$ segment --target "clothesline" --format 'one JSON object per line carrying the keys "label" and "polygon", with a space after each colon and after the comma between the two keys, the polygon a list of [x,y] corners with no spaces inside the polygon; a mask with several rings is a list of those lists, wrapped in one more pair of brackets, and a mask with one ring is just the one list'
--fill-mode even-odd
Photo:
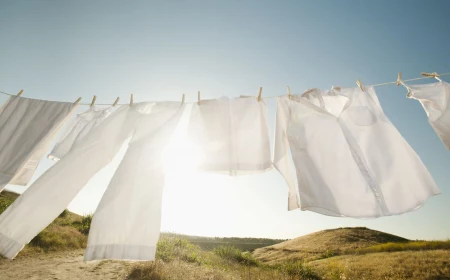
{"label": "clothesline", "polygon": [[[412,79],[402,80],[405,82],[420,80],[424,79],[435,78],[432,76],[424,76],[426,77],[410,78]],[[389,85],[393,84],[397,84],[397,80],[392,82],[388,82],[377,84],[370,85],[368,86],[375,87]],[[105,106],[112,105],[112,103],[95,103],[96,105]],[[17,94],[11,94],[6,92],[0,91],[1,94],[12,96],[14,96]],[[279,97],[281,95],[276,95],[274,96],[263,97],[266,99]],[[92,104],[90,103],[81,103],[81,102],[77,104],[80,105],[89,106]],[[438,74],[438,77],[443,76],[450,75],[450,71],[449,73]],[[127,105],[130,103],[118,103],[115,105]],[[194,102],[183,102],[186,104],[192,103],[196,103],[196,101],[192,101]]]}

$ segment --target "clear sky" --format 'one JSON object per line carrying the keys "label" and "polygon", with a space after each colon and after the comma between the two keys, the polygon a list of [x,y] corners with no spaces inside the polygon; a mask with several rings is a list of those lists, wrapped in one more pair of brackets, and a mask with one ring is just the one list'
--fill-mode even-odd
{"label": "clear sky", "polygon": [[[263,96],[284,95],[288,84],[294,94],[315,87],[326,89],[334,85],[353,87],[357,78],[367,85],[396,80],[397,72],[402,71],[405,79],[419,76],[422,71],[450,72],[450,32],[449,1],[210,1],[0,1],[0,90],[14,94],[23,88],[25,97],[74,102],[80,96],[88,103],[95,94],[99,103],[112,103],[118,95],[125,102],[133,92],[135,102],[151,100],[180,100],[182,92],[186,94],[186,101],[196,101],[198,89],[204,98],[256,94],[263,85]],[[204,236],[225,236],[291,238],[319,230],[347,226],[364,226],[414,239],[450,239],[450,155],[429,125],[419,102],[405,98],[406,91],[403,87],[385,86],[376,89],[385,113],[423,160],[443,193],[429,199],[423,207],[411,213],[369,220],[329,217],[306,211],[287,211],[287,187],[282,177],[275,170],[259,175],[236,177],[201,174],[181,168],[168,171],[164,198],[162,230]],[[93,212],[114,170],[117,160],[92,179],[69,206],[70,210],[80,213]],[[53,164],[49,159],[43,159],[34,180]],[[275,112],[274,99],[269,99],[269,118],[273,130]],[[189,153],[181,147],[177,153],[185,158],[178,163],[189,162]],[[22,192],[26,187],[10,187]]]}

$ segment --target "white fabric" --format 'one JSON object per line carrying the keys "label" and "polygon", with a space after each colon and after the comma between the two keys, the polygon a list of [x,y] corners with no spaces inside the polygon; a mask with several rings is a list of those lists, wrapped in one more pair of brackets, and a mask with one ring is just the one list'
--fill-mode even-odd
{"label": "white fabric", "polygon": [[419,100],[427,114],[430,124],[442,141],[446,148],[450,150],[450,105],[449,107],[450,99],[450,84],[442,81],[437,83],[417,85],[409,85],[407,86],[410,90],[408,97]]}
{"label": "white fabric", "polygon": [[68,125],[64,133],[60,138],[55,145],[53,149],[48,156],[51,159],[56,161],[62,158],[71,149],[75,142],[79,141],[89,133],[92,129],[96,127],[105,119],[109,116],[113,109],[113,107],[103,108],[105,109],[99,109],[92,105],[88,110],[77,115],[77,116],[70,125]]}
{"label": "white fabric", "polygon": [[17,96],[13,96],[0,108],[0,192],[8,184],[23,185],[27,185],[34,173],[39,163],[65,121],[71,114],[76,106],[73,103],[38,100]]}
{"label": "white fabric", "polygon": [[268,124],[267,115],[267,106],[264,100],[259,101],[254,97],[231,98],[223,97],[219,99],[209,100],[203,100],[198,104],[193,105],[189,128],[189,135],[192,142],[198,149],[200,155],[198,165],[199,170],[217,173],[227,173],[231,175],[236,175],[256,173],[266,171],[272,167]]}
{"label": "white fabric", "polygon": [[[439,193],[439,189],[418,156],[384,114],[373,88],[369,86],[364,93],[360,88],[324,91],[315,89],[303,96],[294,95],[291,100],[287,96],[278,98],[274,164],[285,178],[289,187],[289,210],[299,208],[333,216],[341,216],[367,218],[398,214],[413,210],[421,206],[428,197]],[[291,152],[298,180],[294,179],[289,160],[289,147]]]}
{"label": "white fabric", "polygon": [[107,189],[94,215],[89,236],[85,260],[110,259],[153,260],[160,231],[161,195],[164,182],[161,154],[185,107],[178,102],[162,102],[160,103],[137,103],[132,106],[122,106],[71,149],[64,157],[48,170],[0,216],[0,254],[8,258],[14,258],[21,248],[58,216],[93,175],[110,162],[126,140],[131,137],[126,153]]}

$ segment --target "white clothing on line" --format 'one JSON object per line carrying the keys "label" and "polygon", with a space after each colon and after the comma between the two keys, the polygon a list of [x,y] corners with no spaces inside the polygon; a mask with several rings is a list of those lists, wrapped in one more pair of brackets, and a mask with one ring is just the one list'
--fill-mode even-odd
{"label": "white clothing on line", "polygon": [[153,103],[148,102],[122,106],[87,135],[82,141],[76,142],[74,146],[64,157],[48,170],[17,199],[0,217],[0,254],[11,259],[35,236],[56,218],[67,206],[93,175],[111,161],[126,140],[131,137],[126,153],[110,183],[94,215],[88,239],[85,260],[110,259],[153,260],[160,232],[161,196],[164,183],[164,174],[161,156],[164,148],[176,126],[185,106],[178,102],[169,102]]}
{"label": "white clothing on line", "polygon": [[[418,156],[384,114],[373,87],[367,87],[364,92],[358,88],[324,91],[314,89],[301,96],[294,94],[290,100],[287,96],[278,98],[275,144],[274,164],[287,181],[289,188],[288,210],[299,209],[312,211],[327,215],[363,218],[367,218],[399,214],[416,209],[423,204],[428,197],[439,193],[439,189]],[[297,177],[296,182],[289,161],[289,148],[292,155]]]}
{"label": "white clothing on line", "polygon": [[38,100],[16,96],[11,96],[5,104],[0,109],[0,192],[8,184],[12,184],[25,186],[29,183],[40,161],[44,156],[52,142],[67,119],[75,110],[76,105],[73,103]]}
{"label": "white clothing on line", "polygon": [[222,98],[210,100],[201,100],[199,104],[193,104],[192,112],[189,124],[189,137],[192,142],[199,150],[200,156],[198,169],[204,171],[215,173],[223,173],[232,175],[251,174],[265,171],[272,168],[267,111],[267,106],[265,100],[258,101],[255,97],[248,97],[232,98],[222,97]]}
{"label": "white clothing on line", "polygon": [[406,86],[410,89],[408,96],[410,98],[417,99],[422,105],[427,114],[429,122],[447,149],[450,149],[450,84],[442,81],[436,83],[417,85],[410,85]]}
{"label": "white clothing on line", "polygon": [[92,105],[88,110],[77,115],[73,122],[68,125],[64,133],[57,142],[52,150],[48,156],[51,159],[56,161],[62,158],[71,149],[75,142],[79,141],[88,134],[91,130],[99,125],[102,121],[108,117],[113,110],[113,107],[103,108],[105,109],[99,109]]}

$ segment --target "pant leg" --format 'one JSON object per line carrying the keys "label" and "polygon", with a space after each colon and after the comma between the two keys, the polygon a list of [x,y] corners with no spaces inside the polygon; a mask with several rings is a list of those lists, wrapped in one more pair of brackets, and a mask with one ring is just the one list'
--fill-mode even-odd
{"label": "pant leg", "polygon": [[183,111],[178,105],[160,109],[154,108],[155,113],[142,118],[131,140],[130,145],[118,169],[106,191],[94,215],[89,234],[88,245],[85,255],[85,260],[111,259],[132,260],[154,260],[156,248],[160,233],[162,196],[165,177],[162,159],[163,150],[170,139]]}
{"label": "pant leg", "polygon": [[11,259],[15,257],[27,243],[54,220],[66,207],[91,178],[102,168],[111,161],[129,135],[133,125],[133,116],[127,107],[121,107],[112,115],[88,135],[87,135],[82,143],[78,143],[66,156],[49,169],[24,192],[0,217],[0,254]]}

